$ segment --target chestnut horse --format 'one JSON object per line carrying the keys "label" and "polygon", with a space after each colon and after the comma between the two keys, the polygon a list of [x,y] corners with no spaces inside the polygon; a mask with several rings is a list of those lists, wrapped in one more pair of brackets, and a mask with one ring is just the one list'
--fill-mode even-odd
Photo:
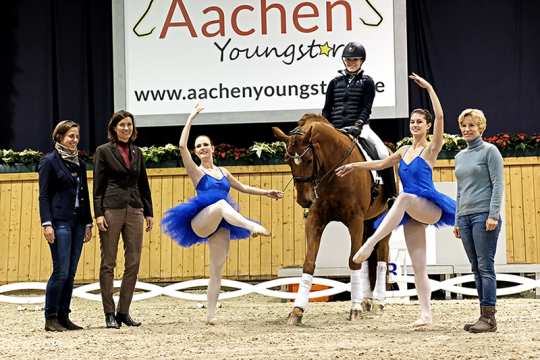
{"label": "chestnut horse", "polygon": [[[305,114],[299,121],[297,127],[287,135],[276,126],[272,129],[275,136],[286,143],[287,150],[286,157],[292,172],[296,193],[296,202],[304,208],[310,208],[305,224],[305,231],[307,243],[302,279],[313,275],[322,233],[327,224],[332,221],[342,222],[348,229],[351,236],[351,245],[349,259],[350,270],[360,270],[361,265],[353,262],[352,257],[361,246],[364,240],[373,231],[372,220],[385,211],[386,203],[379,185],[374,185],[369,170],[357,170],[345,177],[337,177],[334,170],[342,164],[366,160],[350,137],[337,130],[321,115],[313,114]],[[384,268],[382,276],[383,294],[386,287],[386,263],[388,259],[388,237],[380,242],[368,261],[369,276],[368,285],[372,291],[376,281],[374,274],[382,273],[376,270],[378,261],[383,262]],[[307,294],[312,283],[307,280],[303,295],[300,294],[300,285],[295,304],[287,322],[294,325],[301,322],[305,306],[298,303],[307,305]],[[377,309],[364,297],[359,305],[353,301],[349,317],[351,321],[361,317],[371,306],[373,310],[382,310],[382,303]],[[297,300],[302,296],[306,299],[301,301]]]}

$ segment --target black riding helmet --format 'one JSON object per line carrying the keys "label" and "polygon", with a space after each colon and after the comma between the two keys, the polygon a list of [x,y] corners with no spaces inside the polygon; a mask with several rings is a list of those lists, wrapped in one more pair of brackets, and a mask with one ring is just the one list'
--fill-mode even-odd
{"label": "black riding helmet", "polygon": [[366,56],[366,52],[364,46],[358,42],[349,42],[345,47],[342,54],[342,58],[362,58],[362,60],[365,60]]}

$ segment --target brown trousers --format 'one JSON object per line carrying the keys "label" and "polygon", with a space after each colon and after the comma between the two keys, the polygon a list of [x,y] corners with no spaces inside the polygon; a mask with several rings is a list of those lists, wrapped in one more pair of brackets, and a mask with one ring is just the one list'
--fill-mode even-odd
{"label": "brown trousers", "polygon": [[115,313],[115,307],[113,293],[114,269],[116,265],[119,237],[122,236],[124,246],[125,268],[120,290],[120,297],[118,307],[118,312],[127,314],[132,300],[139,269],[143,239],[144,217],[142,209],[128,207],[121,209],[106,209],[104,213],[105,219],[108,224],[108,231],[100,233],[101,262],[100,269],[100,284],[103,307],[105,313]]}

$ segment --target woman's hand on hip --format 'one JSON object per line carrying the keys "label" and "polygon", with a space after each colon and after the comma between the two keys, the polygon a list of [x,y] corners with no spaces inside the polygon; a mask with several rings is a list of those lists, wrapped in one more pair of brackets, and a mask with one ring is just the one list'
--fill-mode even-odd
{"label": "woman's hand on hip", "polygon": [[108,224],[104,216],[98,216],[96,219],[96,223],[99,231],[106,232],[108,229]]}
{"label": "woman's hand on hip", "polygon": [[43,227],[43,233],[46,240],[49,244],[53,244],[55,240],[55,236],[54,229],[52,226],[53,225],[47,225]]}
{"label": "woman's hand on hip", "polygon": [[85,243],[90,241],[92,237],[92,227],[94,226],[87,226],[85,230],[85,233],[84,240],[83,240]]}
{"label": "woman's hand on hip", "polygon": [[153,226],[153,217],[149,216],[147,216],[146,218],[145,216],[146,222],[146,227],[145,231],[148,232],[152,230]]}
{"label": "woman's hand on hip", "polygon": [[498,220],[497,219],[489,218],[489,216],[486,220],[486,231],[491,231],[495,230],[498,224]]}
{"label": "woman's hand on hip", "polygon": [[459,239],[461,238],[460,228],[456,226],[455,228],[454,226],[453,232],[455,237]]}

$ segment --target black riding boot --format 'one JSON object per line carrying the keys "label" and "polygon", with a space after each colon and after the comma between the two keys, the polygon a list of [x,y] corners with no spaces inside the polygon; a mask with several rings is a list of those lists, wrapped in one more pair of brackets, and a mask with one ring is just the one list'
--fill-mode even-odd
{"label": "black riding boot", "polygon": [[393,202],[397,196],[397,189],[395,177],[394,173],[394,169],[391,167],[386,169],[378,171],[384,183],[383,188],[383,194],[386,199],[389,200],[389,206],[391,206],[390,202],[394,203]]}
{"label": "black riding boot", "polygon": [[81,330],[84,328],[72,322],[69,318],[68,314],[63,314],[65,315],[59,315],[58,318],[59,323],[68,330]]}

